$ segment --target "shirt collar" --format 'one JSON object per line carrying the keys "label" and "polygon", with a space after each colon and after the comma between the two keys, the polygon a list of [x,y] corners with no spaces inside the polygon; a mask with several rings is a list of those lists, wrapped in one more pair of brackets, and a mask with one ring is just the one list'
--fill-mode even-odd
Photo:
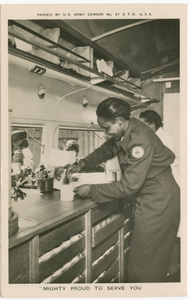
{"label": "shirt collar", "polygon": [[160,126],[156,132],[156,134],[161,132],[163,130],[162,126],[161,128]]}

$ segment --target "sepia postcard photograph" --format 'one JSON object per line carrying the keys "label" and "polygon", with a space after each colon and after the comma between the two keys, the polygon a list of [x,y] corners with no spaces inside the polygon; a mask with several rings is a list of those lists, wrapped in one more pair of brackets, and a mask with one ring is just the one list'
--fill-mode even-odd
{"label": "sepia postcard photograph", "polygon": [[186,297],[188,288],[187,277],[187,118],[187,4],[23,4],[7,5],[3,4],[1,8],[1,210],[1,296],[6,298],[133,297]]}

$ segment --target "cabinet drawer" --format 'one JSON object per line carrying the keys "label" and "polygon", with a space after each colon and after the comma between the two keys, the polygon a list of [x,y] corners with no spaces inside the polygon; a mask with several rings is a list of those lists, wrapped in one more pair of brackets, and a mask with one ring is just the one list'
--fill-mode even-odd
{"label": "cabinet drawer", "polygon": [[26,244],[22,244],[14,248],[10,249],[9,254],[9,283],[29,283],[29,276],[30,268],[29,264],[30,258],[30,250],[29,243],[24,243]]}
{"label": "cabinet drawer", "polygon": [[39,252],[40,256],[56,247],[57,247],[67,240],[71,237],[77,234],[82,232],[85,228],[85,216],[81,216],[81,217],[74,220],[56,229],[51,231],[40,237],[39,243]]}

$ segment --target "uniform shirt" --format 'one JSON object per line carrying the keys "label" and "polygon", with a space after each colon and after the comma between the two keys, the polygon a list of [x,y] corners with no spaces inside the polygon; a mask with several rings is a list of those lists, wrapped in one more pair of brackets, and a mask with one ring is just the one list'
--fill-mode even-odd
{"label": "uniform shirt", "polygon": [[172,151],[163,145],[161,141],[157,136],[147,125],[135,118],[130,118],[127,129],[119,146],[113,138],[111,138],[100,147],[83,159],[86,166],[86,170],[90,169],[97,165],[110,159],[117,155],[119,160],[123,176],[121,181],[104,184],[91,185],[92,200],[96,202],[104,202],[111,201],[115,199],[121,199],[134,194],[138,192],[146,181],[150,180],[164,172],[174,161],[175,157]]}
{"label": "uniform shirt", "polygon": [[[156,131],[156,135],[158,136],[165,146],[166,146],[174,153],[176,158],[175,159],[173,163],[171,164],[172,172],[173,175],[178,185],[180,186],[180,178],[179,161],[179,155],[176,142],[171,134],[166,131],[161,127]],[[180,231],[180,226],[177,235],[179,238],[181,234]]]}
{"label": "uniform shirt", "polygon": [[25,168],[28,167],[29,167],[33,170],[31,171],[34,171],[34,163],[32,159],[33,157],[33,155],[30,149],[29,148],[25,148],[21,151],[23,151],[24,158],[23,160],[23,164]]}
{"label": "uniform shirt", "polygon": [[20,163],[21,165],[22,166],[23,166],[24,156],[22,150],[19,149],[19,150],[14,151],[14,153],[12,161],[14,163]]}
{"label": "uniform shirt", "polygon": [[179,186],[180,181],[179,176],[179,155],[176,142],[175,141],[172,135],[166,131],[162,128],[161,127],[156,131],[156,135],[160,138],[164,145],[168,147],[175,155],[176,158],[171,166],[173,175],[175,179]]}

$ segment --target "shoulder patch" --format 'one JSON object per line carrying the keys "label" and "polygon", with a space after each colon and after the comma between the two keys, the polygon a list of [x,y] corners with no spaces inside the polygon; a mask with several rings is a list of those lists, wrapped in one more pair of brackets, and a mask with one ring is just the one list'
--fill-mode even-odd
{"label": "shoulder patch", "polygon": [[136,148],[135,146],[132,150],[132,155],[133,157],[138,159],[142,157],[143,157],[144,153],[144,149],[142,147],[138,146]]}

